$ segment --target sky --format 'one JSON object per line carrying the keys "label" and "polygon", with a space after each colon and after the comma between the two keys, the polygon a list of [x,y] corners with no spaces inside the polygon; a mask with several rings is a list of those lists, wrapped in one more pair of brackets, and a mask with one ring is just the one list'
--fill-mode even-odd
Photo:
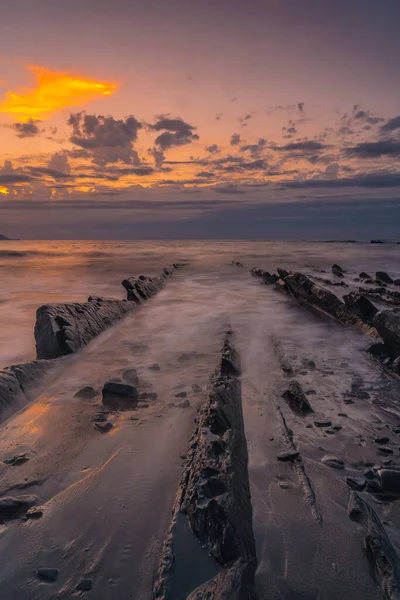
{"label": "sky", "polygon": [[400,76],[399,0],[185,0],[3,0],[0,27],[0,234],[26,239],[366,239],[373,237],[400,238]]}

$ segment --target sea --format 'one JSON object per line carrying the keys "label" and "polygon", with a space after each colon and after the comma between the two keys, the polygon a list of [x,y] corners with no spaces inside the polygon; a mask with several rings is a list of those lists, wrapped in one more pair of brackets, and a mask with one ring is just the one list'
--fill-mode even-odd
{"label": "sea", "polygon": [[[184,267],[186,286],[174,288],[177,295],[181,294],[181,311],[192,311],[200,330],[212,310],[218,309],[227,321],[232,320],[234,313],[245,314],[253,300],[251,295],[246,299],[247,280],[243,279],[243,270],[248,271],[254,265],[273,272],[278,267],[331,278],[331,264],[337,263],[349,272],[348,280],[353,281],[361,270],[373,274],[378,270],[385,270],[394,278],[400,278],[400,245],[395,243],[374,244],[365,242],[242,241],[16,241],[0,241],[0,367],[35,359],[34,328],[37,307],[49,303],[82,302],[92,295],[124,299],[126,293],[120,282],[127,277],[143,274],[156,275],[173,263],[186,263]],[[283,328],[285,321],[284,315],[278,315]],[[271,320],[276,322],[277,315],[270,314]],[[168,301],[163,308],[168,312]],[[243,267],[234,265],[237,260]]]}

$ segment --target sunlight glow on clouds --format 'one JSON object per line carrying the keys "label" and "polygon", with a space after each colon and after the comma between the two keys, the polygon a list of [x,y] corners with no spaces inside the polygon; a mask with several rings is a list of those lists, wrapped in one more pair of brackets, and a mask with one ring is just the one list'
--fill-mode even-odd
{"label": "sunlight glow on clouds", "polygon": [[85,105],[92,100],[104,96],[109,96],[117,90],[117,85],[74,76],[64,72],[53,71],[39,66],[29,66],[28,69],[33,73],[36,80],[36,86],[32,88],[22,88],[17,91],[6,92],[4,101],[0,104],[0,111],[23,121],[51,116],[54,112],[65,108]]}

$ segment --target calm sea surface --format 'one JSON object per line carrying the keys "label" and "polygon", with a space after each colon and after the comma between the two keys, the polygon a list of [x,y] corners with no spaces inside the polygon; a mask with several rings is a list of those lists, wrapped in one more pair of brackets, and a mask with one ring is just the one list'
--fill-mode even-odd
{"label": "calm sea surface", "polygon": [[[91,294],[119,298],[125,298],[124,290],[120,284],[125,276],[159,273],[163,267],[175,262],[189,261],[184,271],[184,277],[195,283],[216,285],[224,281],[226,294],[220,297],[216,294],[215,303],[224,301],[227,311],[244,311],[245,303],[229,303],[229,297],[239,297],[244,286],[243,272],[232,266],[232,261],[241,261],[245,267],[259,266],[272,271],[279,267],[300,270],[312,274],[325,269],[329,278],[331,263],[337,262],[355,276],[362,270],[373,273],[377,270],[386,270],[394,277],[400,278],[400,244],[290,242],[248,242],[244,241],[204,242],[173,241],[157,242],[116,242],[80,241],[66,242],[0,241],[0,367],[32,359],[35,355],[33,332],[36,308],[45,303],[83,301]],[[196,295],[196,310],[199,314],[199,320],[205,319],[210,308],[209,304],[204,306],[204,314],[201,314],[201,302],[194,285],[186,298],[189,304]]]}

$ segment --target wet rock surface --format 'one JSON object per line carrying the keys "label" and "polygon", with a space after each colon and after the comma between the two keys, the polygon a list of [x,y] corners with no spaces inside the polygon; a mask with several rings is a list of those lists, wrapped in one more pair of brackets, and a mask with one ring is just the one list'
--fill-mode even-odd
{"label": "wet rock surface", "polygon": [[131,385],[113,381],[105,382],[102,392],[102,402],[105,407],[117,410],[130,410],[138,404],[139,394],[137,388]]}
{"label": "wet rock surface", "polygon": [[288,390],[284,392],[283,397],[290,407],[293,412],[300,415],[305,415],[314,412],[308,399],[303,390],[301,386],[297,381],[294,380],[290,382]]}

